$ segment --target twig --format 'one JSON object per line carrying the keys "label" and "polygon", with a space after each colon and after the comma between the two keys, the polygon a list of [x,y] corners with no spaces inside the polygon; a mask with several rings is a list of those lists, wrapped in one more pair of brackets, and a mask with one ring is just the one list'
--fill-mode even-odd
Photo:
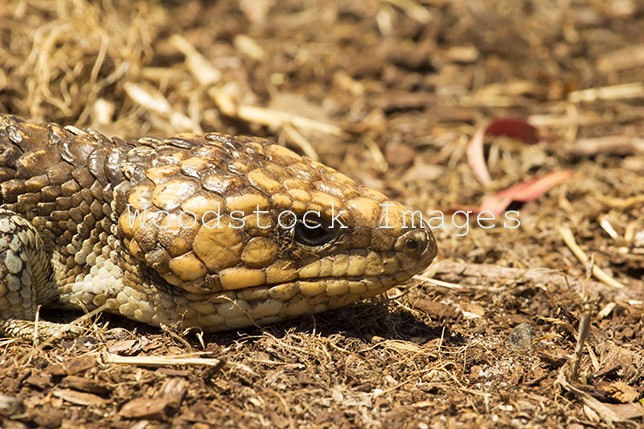
{"label": "twig", "polygon": [[170,37],[169,42],[186,57],[186,63],[191,73],[199,83],[204,86],[210,86],[220,81],[222,76],[221,72],[217,69],[193,47],[191,43],[181,35],[176,34]]}
{"label": "twig", "polygon": [[206,358],[194,357],[191,355],[165,356],[122,356],[110,353],[105,353],[100,357],[104,363],[119,364],[141,366],[160,366],[183,365],[200,365],[211,366],[220,369],[226,364],[225,360]]}
{"label": "twig", "polygon": [[395,6],[400,8],[408,17],[417,21],[422,24],[427,24],[431,19],[431,14],[426,7],[412,0],[381,0],[385,3],[388,3]]}
{"label": "twig", "polygon": [[581,102],[583,101],[590,102],[598,100],[615,100],[640,97],[644,96],[644,85],[640,82],[635,82],[623,84],[592,88],[572,92],[568,94],[568,100],[572,102]]}
{"label": "twig", "polygon": [[199,133],[203,132],[199,124],[194,122],[188,117],[182,113],[174,110],[164,95],[156,89],[152,88],[146,88],[133,82],[125,82],[124,88],[129,97],[137,104],[149,111],[156,113],[168,119],[173,128],[181,130],[191,130],[192,132]]}
{"label": "twig", "polygon": [[448,282],[435,279],[422,275],[423,274],[414,276],[414,279],[420,280],[426,282],[435,286],[443,287],[448,289],[463,290],[468,288],[459,284],[453,283]]}
{"label": "twig", "polygon": [[160,327],[163,331],[185,347],[189,352],[193,352],[193,349],[189,342],[182,337],[171,329],[171,327],[165,324],[161,324]]}
{"label": "twig", "polygon": [[577,339],[577,342],[572,363],[571,378],[572,383],[578,380],[578,373],[579,365],[581,358],[584,346],[585,341],[589,332],[590,324],[590,314],[585,314],[580,321],[579,324]]}
{"label": "twig", "polygon": [[219,108],[223,114],[241,119],[248,122],[271,127],[281,127],[285,124],[290,124],[297,128],[301,128],[338,136],[342,136],[342,129],[334,125],[295,114],[280,111],[251,105],[236,104],[229,95],[215,89],[211,88],[208,92],[212,99]]}
{"label": "twig", "polygon": [[[578,246],[571,230],[567,226],[562,226],[558,228],[560,234],[565,243],[581,263],[587,266],[589,262],[589,259],[585,252]],[[592,267],[592,272],[593,276],[603,283],[616,288],[624,288],[625,286],[610,276],[599,267],[593,264]]]}
{"label": "twig", "polygon": [[319,157],[317,153],[310,142],[295,128],[289,123],[282,124],[282,129],[289,139],[299,147],[305,155],[315,161],[319,161]]}

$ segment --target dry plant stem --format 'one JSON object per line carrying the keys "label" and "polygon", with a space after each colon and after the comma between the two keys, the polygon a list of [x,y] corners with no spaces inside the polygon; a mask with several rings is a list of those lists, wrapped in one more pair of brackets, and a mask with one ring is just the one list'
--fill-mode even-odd
{"label": "dry plant stem", "polygon": [[613,302],[609,302],[611,303],[606,304],[599,312],[597,315],[597,320],[599,320],[606,317],[611,314],[613,310],[617,307],[617,303]]}
{"label": "dry plant stem", "polygon": [[214,367],[218,369],[222,368],[226,363],[224,360],[216,359],[192,357],[174,356],[122,356],[110,353],[104,353],[101,357],[102,362],[106,364],[120,364],[142,366],[159,366],[182,365],[187,365],[191,366],[198,365],[202,365]]}
{"label": "dry plant stem", "polygon": [[588,347],[585,349],[587,349],[591,363],[595,372],[597,372],[601,369],[601,365],[599,359],[599,358],[596,353],[592,347]]}
{"label": "dry plant stem", "polygon": [[424,281],[435,286],[443,287],[449,289],[463,290],[467,288],[458,284],[444,281],[438,280],[421,275],[416,275],[418,276],[413,277],[418,280]]}
{"label": "dry plant stem", "polygon": [[[574,156],[588,157],[597,156],[598,154],[607,155],[626,156],[644,154],[644,139],[626,135],[611,135],[577,140],[558,147],[557,151],[562,154],[568,154]],[[632,197],[628,199],[634,201],[633,204],[641,200],[641,196],[637,197]],[[609,201],[619,199],[602,196],[597,197]]]}
{"label": "dry plant stem", "polygon": [[598,219],[600,227],[614,240],[618,240],[620,239],[619,235],[614,228],[611,223],[609,219],[604,215],[600,215]]}
{"label": "dry plant stem", "polygon": [[[93,310],[81,316],[69,323],[69,327],[80,326],[85,321],[101,313],[106,310],[109,304],[109,301],[104,304]],[[23,365],[30,361],[32,357],[36,355],[36,353],[42,351],[46,347],[50,345],[57,340],[53,337],[49,337],[44,341],[36,343],[36,337],[34,340],[34,347],[31,354],[26,356],[20,364]],[[38,316],[39,312],[37,312],[36,323],[39,321]],[[37,328],[35,333],[37,336]]]}
{"label": "dry plant stem", "polygon": [[156,89],[146,88],[140,85],[128,82],[124,84],[124,88],[130,98],[136,103],[148,111],[156,113],[168,119],[173,127],[179,130],[189,130],[196,133],[201,133],[202,131],[198,123],[194,123],[191,119],[182,113],[175,110],[163,94]]}
{"label": "dry plant stem", "polygon": [[371,139],[365,139],[364,143],[374,160],[378,170],[384,173],[389,169],[389,165],[382,151],[375,141]]}
{"label": "dry plant stem", "polygon": [[587,406],[594,411],[604,420],[610,424],[613,422],[622,420],[614,412],[605,405],[582,390],[572,385],[566,376],[565,366],[562,366],[558,374],[556,382],[563,390],[570,392]]}
{"label": "dry plant stem", "polygon": [[287,136],[292,141],[302,150],[304,154],[310,158],[315,161],[319,161],[319,157],[317,153],[311,143],[294,127],[289,123],[285,123],[282,125],[282,129]]}
{"label": "dry plant stem", "polygon": [[580,113],[577,105],[573,103],[568,103],[566,106],[566,110],[567,116],[571,119],[569,127],[564,135],[567,141],[571,141],[575,140],[578,134],[579,130],[580,123],[579,118]]}
{"label": "dry plant stem", "polygon": [[160,326],[162,330],[186,348],[189,352],[193,352],[193,348],[192,347],[185,339],[175,332],[168,326],[164,324]]}
{"label": "dry plant stem", "polygon": [[577,342],[572,363],[571,377],[571,381],[575,382],[578,378],[578,374],[579,366],[584,346],[585,341],[589,332],[590,324],[590,314],[585,314],[582,318],[579,323],[579,327],[578,331]]}
{"label": "dry plant stem", "polygon": [[42,307],[43,306],[39,305],[37,307],[34,323],[33,342],[33,343],[36,347],[40,345],[39,327],[40,315],[40,311]]}
{"label": "dry plant stem", "polygon": [[333,125],[302,116],[275,110],[256,106],[236,104],[234,100],[228,95],[216,90],[215,88],[211,88],[208,92],[211,98],[220,109],[222,113],[228,116],[235,117],[248,122],[271,127],[281,127],[285,124],[290,124],[297,128],[307,129],[312,132],[319,132],[339,136],[343,135],[342,129]]}
{"label": "dry plant stem", "polygon": [[581,102],[583,101],[590,102],[598,100],[614,100],[641,97],[644,93],[644,84],[639,82],[630,83],[592,88],[571,92],[568,96],[568,100],[572,102]]}
{"label": "dry plant stem", "polygon": [[191,73],[199,83],[200,85],[209,86],[218,82],[221,80],[221,72],[217,69],[193,47],[191,43],[181,35],[175,34],[169,38],[169,42],[183,54],[186,58],[186,62]]}
{"label": "dry plant stem", "polygon": [[411,18],[417,21],[422,24],[428,23],[431,19],[431,13],[422,5],[420,3],[413,0],[382,0],[383,3],[388,3],[392,5],[396,6],[400,8]]}
{"label": "dry plant stem", "polygon": [[633,196],[633,197],[622,199],[602,196],[597,196],[597,200],[609,206],[614,208],[625,209],[634,205],[644,204],[644,195]]}
{"label": "dry plant stem", "polygon": [[[571,231],[568,227],[562,226],[559,230],[560,235],[568,247],[582,264],[587,265],[589,262],[589,258],[581,248],[577,244]],[[592,271],[593,276],[603,283],[612,287],[619,288],[623,288],[625,286],[611,277],[597,266],[593,264]]]}
{"label": "dry plant stem", "polygon": [[297,427],[294,422],[287,402],[283,396],[277,391],[273,390],[269,390],[268,392],[274,395],[278,400],[279,401],[283,408],[284,414],[285,414],[288,421],[289,428],[294,429]]}

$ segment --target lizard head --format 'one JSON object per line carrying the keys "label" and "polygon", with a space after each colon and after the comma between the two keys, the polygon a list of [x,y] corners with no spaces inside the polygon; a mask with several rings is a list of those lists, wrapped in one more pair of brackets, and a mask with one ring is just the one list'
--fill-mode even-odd
{"label": "lizard head", "polygon": [[338,307],[371,297],[407,280],[427,267],[437,254],[436,243],[420,212],[411,210],[380,193],[360,185],[333,169],[262,139],[211,134],[205,136],[181,135],[155,144],[155,160],[142,163],[148,149],[145,145],[130,152],[121,167],[130,181],[117,200],[118,228],[129,253],[152,270],[156,277],[185,297],[184,324],[214,331],[268,323]]}

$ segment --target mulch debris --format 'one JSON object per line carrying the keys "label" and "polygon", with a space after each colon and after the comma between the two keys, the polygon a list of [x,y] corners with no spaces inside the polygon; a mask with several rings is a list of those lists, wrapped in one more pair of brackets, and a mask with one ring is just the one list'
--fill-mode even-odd
{"label": "mulch debris", "polygon": [[[0,339],[0,426],[5,428],[330,427],[607,427],[640,427],[644,421],[644,119],[644,5],[637,1],[509,2],[456,0],[282,1],[77,1],[11,0],[0,4],[0,111],[33,120],[85,127],[125,138],[213,131],[266,136],[327,164],[419,210],[434,222],[440,257],[425,273],[369,302],[259,329],[213,335],[156,329],[108,315],[92,318],[85,337],[50,347],[35,347],[22,340]],[[498,208],[496,223],[475,218],[486,202]],[[43,317],[69,321],[79,315],[48,311]],[[527,140],[520,133],[539,131]]]}

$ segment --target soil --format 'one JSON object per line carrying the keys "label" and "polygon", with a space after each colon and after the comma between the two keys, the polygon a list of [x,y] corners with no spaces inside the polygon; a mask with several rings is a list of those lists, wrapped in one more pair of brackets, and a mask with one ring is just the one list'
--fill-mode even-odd
{"label": "soil", "polygon": [[[148,327],[117,317],[94,315],[85,323],[89,332],[78,340],[37,347],[23,340],[0,339],[0,427],[8,428],[321,427],[415,428],[498,427],[643,427],[644,415],[644,4],[635,0],[521,1],[464,0],[150,1],[75,1],[11,0],[0,4],[0,111],[33,120],[89,127],[124,138],[213,131],[266,136],[319,160],[431,216],[441,210],[446,221],[434,229],[440,255],[426,272],[373,301],[266,327],[214,335]],[[511,123],[536,139],[486,135],[484,154],[491,181],[483,184],[468,160],[470,139],[489,123],[514,136]],[[482,206],[482,198],[524,183],[524,194],[498,215],[495,225],[453,212]],[[72,322],[79,314],[43,309],[42,318]],[[564,171],[555,185],[542,178]],[[507,215],[520,218],[519,228]]]}

